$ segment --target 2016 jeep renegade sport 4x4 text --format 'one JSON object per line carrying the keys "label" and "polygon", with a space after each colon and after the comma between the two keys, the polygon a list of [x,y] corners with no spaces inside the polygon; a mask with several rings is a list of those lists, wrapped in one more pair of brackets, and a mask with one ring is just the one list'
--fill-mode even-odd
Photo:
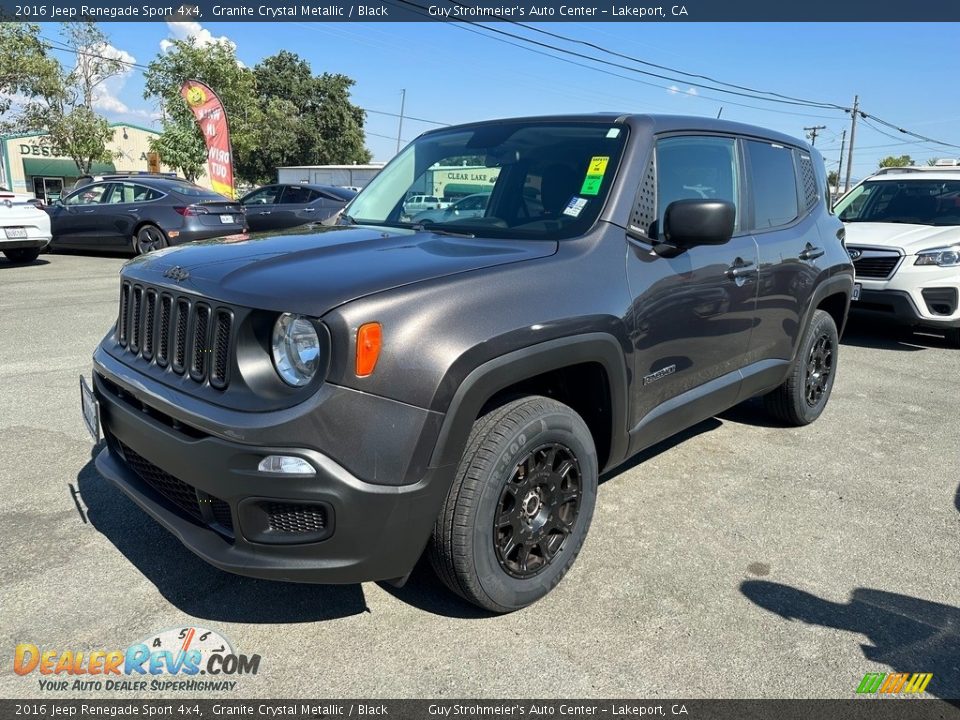
{"label": "2016 jeep renegade sport 4x4 text", "polygon": [[[425,549],[443,582],[463,597],[491,611],[513,611],[544,597],[569,570],[584,542],[596,503],[598,474],[678,431],[759,394],[780,421],[801,426],[819,417],[837,373],[838,344],[853,286],[853,268],[842,242],[842,225],[829,211],[822,158],[803,141],[745,125],[686,117],[585,115],[491,121],[428,132],[409,145],[349,204],[338,226],[303,235],[204,241],[135,258],[122,269],[118,322],[95,351],[92,392],[83,382],[84,414],[95,435],[101,426],[107,447],[97,456],[97,469],[204,560],[224,570],[261,578],[318,583],[403,582]],[[440,192],[449,174],[468,175],[480,169],[491,194],[484,215],[421,226],[403,219],[403,200],[414,190]]]}

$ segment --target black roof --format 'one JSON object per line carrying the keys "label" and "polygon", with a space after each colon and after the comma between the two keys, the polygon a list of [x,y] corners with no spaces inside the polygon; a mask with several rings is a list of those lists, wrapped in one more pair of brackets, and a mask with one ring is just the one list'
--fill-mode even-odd
{"label": "black roof", "polygon": [[746,135],[797,146],[812,151],[813,149],[805,140],[759,126],[702,116],[657,114],[600,112],[596,113],[564,114],[540,116],[527,116],[495,119],[439,128],[427,131],[425,135],[483,125],[518,122],[591,122],[609,124],[624,124],[636,129],[645,129],[652,133],[691,131],[700,131]]}

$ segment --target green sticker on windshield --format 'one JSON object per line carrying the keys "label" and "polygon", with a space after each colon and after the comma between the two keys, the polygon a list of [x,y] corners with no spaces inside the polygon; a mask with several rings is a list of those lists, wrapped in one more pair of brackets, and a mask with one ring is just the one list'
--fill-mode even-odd
{"label": "green sticker on windshield", "polygon": [[609,159],[609,156],[593,156],[591,160],[580,191],[580,195],[598,195]]}

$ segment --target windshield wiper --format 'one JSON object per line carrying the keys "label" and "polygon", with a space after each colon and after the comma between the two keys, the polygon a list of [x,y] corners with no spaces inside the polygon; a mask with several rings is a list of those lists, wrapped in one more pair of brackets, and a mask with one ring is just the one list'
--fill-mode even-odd
{"label": "windshield wiper", "polygon": [[337,224],[344,225],[356,225],[357,223],[355,219],[351,216],[346,214],[341,213],[338,220]]}
{"label": "windshield wiper", "polygon": [[411,229],[419,232],[424,231],[431,232],[435,234],[446,236],[471,239],[477,237],[473,234],[467,233],[460,233],[436,228],[436,226],[432,223],[424,224],[424,222],[410,225]]}

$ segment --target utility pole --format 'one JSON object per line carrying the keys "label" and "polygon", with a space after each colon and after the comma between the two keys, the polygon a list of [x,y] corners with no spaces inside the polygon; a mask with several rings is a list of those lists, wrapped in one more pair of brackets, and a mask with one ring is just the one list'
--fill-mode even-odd
{"label": "utility pole", "polygon": [[401,107],[400,111],[398,131],[396,152],[399,153],[401,146],[402,125],[403,125],[405,101],[405,89],[401,89]]}
{"label": "utility pole", "polygon": [[837,173],[836,192],[838,196],[840,192],[840,177],[842,172],[843,166],[843,156],[845,143],[846,131],[847,130],[843,130],[842,135],[841,145],[839,159],[838,169]]}
{"label": "utility pole", "polygon": [[815,142],[819,131],[827,128],[825,127],[827,126],[821,125],[820,126],[804,127],[803,129],[808,132],[808,136],[811,141],[811,146],[815,146]]}
{"label": "utility pole", "polygon": [[850,131],[851,139],[848,149],[847,164],[845,181],[844,185],[845,191],[849,188],[851,179],[856,126],[857,118],[859,111],[859,98],[856,94],[851,114],[851,127]]}

